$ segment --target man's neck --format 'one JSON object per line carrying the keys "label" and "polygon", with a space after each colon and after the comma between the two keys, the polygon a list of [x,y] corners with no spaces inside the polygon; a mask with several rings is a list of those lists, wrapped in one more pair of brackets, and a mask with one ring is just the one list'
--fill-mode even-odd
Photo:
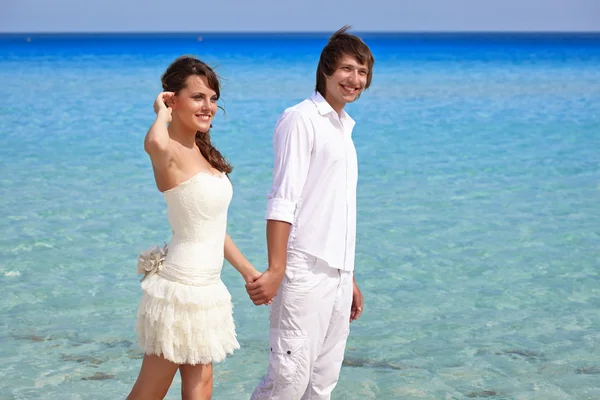
{"label": "man's neck", "polygon": [[341,117],[343,111],[345,106],[345,103],[336,103],[331,101],[325,97],[324,97],[327,102],[340,117]]}

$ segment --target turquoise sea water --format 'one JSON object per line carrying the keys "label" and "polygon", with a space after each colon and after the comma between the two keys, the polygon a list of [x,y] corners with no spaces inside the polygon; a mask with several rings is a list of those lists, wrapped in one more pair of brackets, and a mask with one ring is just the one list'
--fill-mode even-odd
{"label": "turquoise sea water", "polygon": [[[380,35],[364,34],[377,59],[372,88],[347,109],[357,123],[354,134],[360,164],[358,232],[356,275],[366,301],[364,316],[354,323],[335,399],[600,399],[600,35]],[[279,112],[311,94],[318,55],[328,35],[227,35],[194,35],[31,35],[0,35],[0,288],[0,399],[124,399],[138,374],[141,359],[133,326],[140,292],[135,267],[138,251],[170,239],[164,200],[155,188],[151,168],[141,142],[153,118],[152,103],[160,88],[160,75],[173,58],[192,52],[216,67],[223,80],[222,104],[227,114],[216,117],[212,138],[234,165],[234,193],[227,230],[257,268],[265,269],[264,211],[271,178],[271,134]],[[247,399],[267,367],[268,308],[253,307],[235,270],[226,263],[222,276],[233,297],[240,350],[215,368],[214,399]],[[167,399],[179,399],[180,382],[177,376]]]}

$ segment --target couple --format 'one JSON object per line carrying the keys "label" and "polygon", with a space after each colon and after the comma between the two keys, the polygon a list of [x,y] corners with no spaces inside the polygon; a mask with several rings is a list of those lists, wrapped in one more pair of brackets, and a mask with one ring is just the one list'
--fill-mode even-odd
{"label": "couple", "polygon": [[212,390],[212,363],[221,361],[239,347],[236,337],[230,295],[220,278],[224,258],[243,275],[249,296],[256,305],[270,304],[270,354],[267,374],[252,394],[252,399],[328,399],[338,380],[351,321],[360,317],[363,305],[362,295],[353,278],[356,218],[357,157],[351,136],[354,122],[344,110],[345,104],[354,101],[370,85],[374,60],[368,47],[345,27],[332,35],[321,54],[316,75],[316,90],[311,97],[283,112],[275,126],[273,186],[268,198],[267,224],[268,269],[262,274],[244,257],[226,232],[227,212],[233,189],[227,176],[233,168],[211,143],[209,132],[220,94],[218,78],[211,68],[195,58],[181,57],[174,61],[162,76],[163,90],[153,105],[157,116],[145,139],[145,149],[150,156],[158,189],[164,193],[173,234],[169,247],[140,255],[137,271],[145,273],[136,327],[140,344],[145,353],[140,373],[128,399],[163,399],[176,372],[180,370],[183,399],[210,399]]}

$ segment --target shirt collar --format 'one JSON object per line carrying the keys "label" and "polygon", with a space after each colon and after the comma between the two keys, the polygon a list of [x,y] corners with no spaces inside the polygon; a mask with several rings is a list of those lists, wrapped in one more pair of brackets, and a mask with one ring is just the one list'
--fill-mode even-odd
{"label": "shirt collar", "polygon": [[[337,114],[337,113],[319,92],[315,91],[311,97],[311,99],[317,108],[317,109],[321,115],[326,115],[332,113]],[[343,124],[349,124],[349,127],[354,127],[355,122],[343,109],[339,117]]]}

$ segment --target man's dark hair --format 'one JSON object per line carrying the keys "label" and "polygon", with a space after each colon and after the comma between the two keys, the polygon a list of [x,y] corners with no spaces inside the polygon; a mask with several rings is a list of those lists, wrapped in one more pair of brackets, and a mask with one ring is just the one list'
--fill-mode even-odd
{"label": "man's dark hair", "polygon": [[326,93],[326,77],[331,76],[336,70],[341,59],[346,55],[354,57],[359,63],[364,65],[368,68],[367,79],[365,89],[369,88],[372,78],[372,70],[374,63],[374,58],[368,46],[358,37],[347,32],[351,27],[347,25],[337,31],[330,37],[328,42],[321,52],[316,74],[316,89],[324,98]]}

